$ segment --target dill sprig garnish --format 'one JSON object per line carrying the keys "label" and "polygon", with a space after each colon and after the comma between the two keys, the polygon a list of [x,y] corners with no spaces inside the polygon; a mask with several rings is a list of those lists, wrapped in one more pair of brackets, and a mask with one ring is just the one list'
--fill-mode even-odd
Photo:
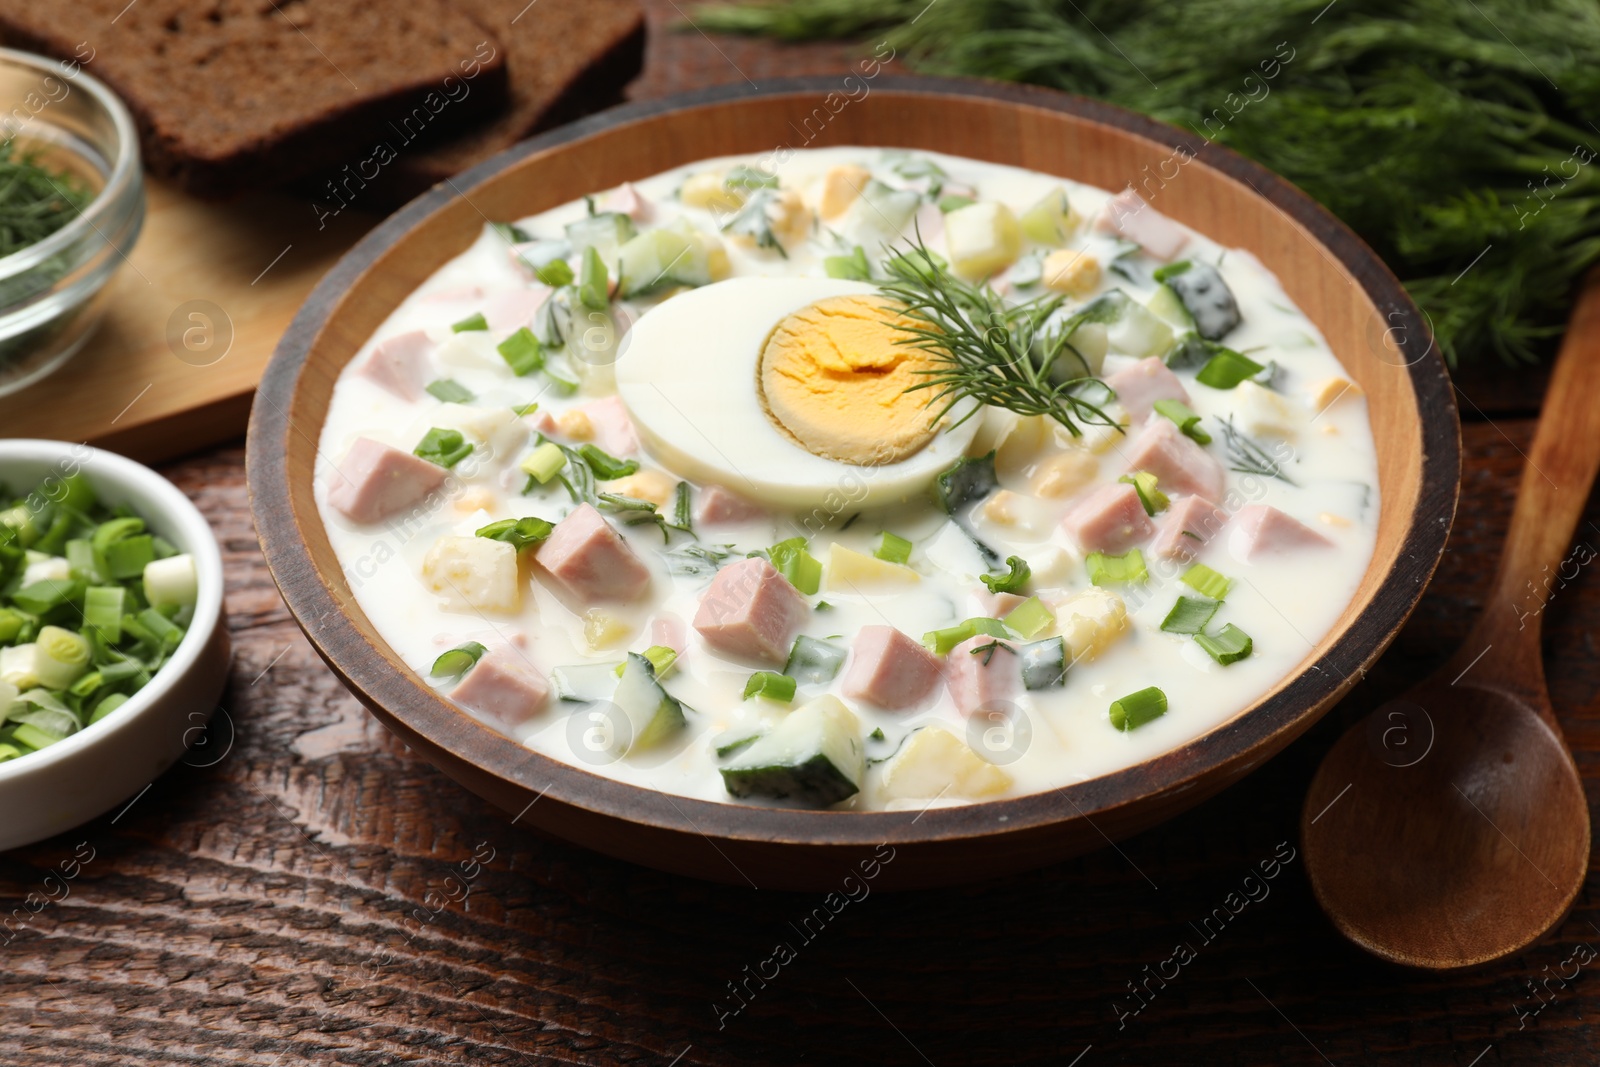
{"label": "dill sprig garnish", "polygon": [[[1560,332],[1574,285],[1600,254],[1600,81],[1600,6],[1589,0],[1388,0],[1381,2],[1198,0],[1180,5],[1152,0],[741,0],[688,8],[696,29],[803,39],[856,36],[919,72],[1030,82],[1112,102],[1180,126],[1256,159],[1332,209],[1383,256],[1426,312],[1440,347],[1455,362],[1495,354],[1512,363],[1549,355]],[[1127,176],[1160,211],[1162,180],[1149,169]]]}
{"label": "dill sprig garnish", "polygon": [[34,153],[17,154],[17,146],[12,138],[0,139],[0,256],[9,255],[42,241],[59,230],[76,217],[89,198],[88,192],[73,175],[43,167]]}
{"label": "dill sprig garnish", "polygon": [[1230,469],[1236,472],[1260,475],[1277,479],[1293,486],[1299,485],[1282,471],[1282,463],[1253,439],[1235,427],[1232,415],[1218,420],[1221,424],[1224,447],[1231,464]]}
{"label": "dill sprig garnish", "polygon": [[[965,400],[1006,409],[1025,416],[1042,415],[1054,419],[1076,437],[1083,432],[1079,424],[1117,426],[1116,420],[1082,394],[1098,390],[1106,403],[1115,395],[1101,380],[1091,377],[1053,378],[1053,368],[1063,344],[1035,346],[1044,321],[1061,303],[1061,297],[1042,298],[1008,307],[991,288],[971,285],[953,276],[917,237],[909,251],[890,256],[883,265],[890,278],[879,288],[901,307],[894,328],[908,335],[896,342],[923,350],[933,358],[933,366],[916,371],[923,379],[905,391],[932,390],[936,421]],[[957,422],[964,422],[980,409],[976,406]]]}

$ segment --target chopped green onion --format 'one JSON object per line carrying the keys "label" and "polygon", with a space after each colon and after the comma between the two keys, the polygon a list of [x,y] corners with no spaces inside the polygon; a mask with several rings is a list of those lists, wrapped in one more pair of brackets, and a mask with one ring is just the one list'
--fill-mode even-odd
{"label": "chopped green onion", "polygon": [[802,593],[813,595],[819,591],[822,572],[822,564],[807,551],[808,543],[804,537],[795,537],[775,544],[767,551],[772,565]]}
{"label": "chopped green onion", "polygon": [[479,642],[467,642],[438,656],[430,669],[430,676],[437,678],[459,678],[472,668],[488,650]]}
{"label": "chopped green onion", "polygon": [[1139,471],[1119,477],[1119,482],[1133,485],[1143,507],[1147,514],[1153,516],[1169,506],[1170,500],[1158,487],[1156,475],[1143,471]]}
{"label": "chopped green onion", "polygon": [[48,732],[28,723],[20,723],[13,728],[12,739],[35,750],[45,748],[63,739],[65,735],[60,735]]}
{"label": "chopped green onion", "polygon": [[546,440],[521,461],[520,469],[535,479],[541,484],[547,484],[562,468],[566,462],[566,455],[559,446]]}
{"label": "chopped green onion", "polygon": [[1247,633],[1230,623],[1225,625],[1214,634],[1199,633],[1195,635],[1195,640],[1217,663],[1226,666],[1250,656],[1253,650],[1253,641]]}
{"label": "chopped green onion", "polygon": [[142,571],[145,598],[153,607],[179,607],[196,604],[198,594],[198,578],[193,558],[188,553],[150,562]]}
{"label": "chopped green onion", "polygon": [[1130,731],[1163,715],[1168,707],[1167,697],[1160,688],[1150,687],[1124,697],[1112,703],[1109,712],[1111,724],[1117,729],[1125,732]]}
{"label": "chopped green onion", "polygon": [[943,214],[948,214],[959,209],[977,203],[974,199],[963,195],[955,194],[947,194],[940,197],[937,203],[939,211]]}
{"label": "chopped green onion", "polygon": [[584,306],[597,311],[604,311],[609,305],[609,277],[607,269],[597,248],[591,245],[584,252],[580,270],[578,289],[578,299]]}
{"label": "chopped green onion", "polygon": [[1196,375],[1196,381],[1207,386],[1224,390],[1233,389],[1242,382],[1262,372],[1264,367],[1240,353],[1219,345],[1214,347],[1212,356]]}
{"label": "chopped green onion", "polygon": [[622,460],[607,453],[593,444],[583,444],[577,448],[577,452],[600,480],[607,481],[622,478],[637,472],[640,466],[637,460]]}
{"label": "chopped green onion", "polygon": [[857,245],[849,254],[824,257],[824,268],[828,277],[841,279],[867,281],[872,277],[869,263],[862,248]]}
{"label": "chopped green onion", "polygon": [[478,312],[456,322],[451,325],[452,332],[457,333],[473,331],[488,331],[488,323],[483,313]]}
{"label": "chopped green onion", "polygon": [[793,677],[769,671],[760,671],[751,675],[746,684],[743,695],[745,699],[760,697],[782,702],[793,701],[797,687],[796,681]]}
{"label": "chopped green onion", "polygon": [[83,588],[83,583],[74,580],[43,579],[17,590],[12,596],[12,603],[23,611],[36,616],[42,616],[76,599]]}
{"label": "chopped green onion", "polygon": [[[669,673],[676,661],[678,655],[677,651],[669,646],[661,645],[654,645],[649,647],[641,654],[651,665],[654,677],[659,680]],[[626,666],[625,662],[616,665],[613,673],[620,678],[623,674]]]}
{"label": "chopped green onion", "polygon": [[547,263],[535,269],[535,274],[539,281],[552,288],[560,288],[571,284],[574,279],[574,274],[570,266],[562,259],[553,259]]}
{"label": "chopped green onion", "polygon": [[1203,564],[1195,564],[1182,575],[1181,580],[1199,593],[1213,600],[1220,601],[1224,600],[1231,586],[1231,580],[1213,569]]}
{"label": "chopped green onion", "polygon": [[86,590],[83,616],[86,627],[96,630],[105,641],[115,645],[121,639],[121,621],[125,611],[126,592],[121,586],[95,586]]}
{"label": "chopped green onion", "polygon": [[92,541],[82,538],[68,540],[65,547],[65,553],[73,576],[87,582],[105,581],[107,576],[102,573],[101,562],[93,547]]}
{"label": "chopped green onion", "polygon": [[543,346],[529,328],[524,325],[496,346],[497,350],[516,376],[522,377],[541,369],[545,364],[545,355]]}
{"label": "chopped green onion", "polygon": [[100,524],[93,533],[91,542],[96,552],[103,552],[112,543],[144,532],[145,524],[143,520],[135,517],[119,517]]}
{"label": "chopped green onion", "polygon": [[687,481],[680,481],[676,486],[674,492],[674,505],[672,526],[684,532],[693,533],[692,522],[691,487]]}
{"label": "chopped green onion", "polygon": [[24,628],[26,621],[22,614],[10,608],[0,608],[0,645],[9,644],[17,639]]}
{"label": "chopped green onion", "polygon": [[446,468],[451,468],[473,452],[474,444],[465,441],[463,434],[457,429],[430,428],[413,453],[421,458]]}
{"label": "chopped green onion", "polygon": [[426,391],[433,396],[443,402],[450,403],[469,403],[476,399],[475,394],[453,379],[446,379],[434,380],[426,386]]}
{"label": "chopped green onion", "polygon": [[146,533],[117,540],[104,549],[105,570],[112,579],[123,580],[141,576],[146,566],[155,561],[154,539]]}
{"label": "chopped green onion", "polygon": [[1004,638],[1013,636],[1000,620],[986,617],[975,617],[966,620],[956,626],[927,632],[922,636],[922,644],[937,655],[944,656],[959,644],[975,636],[982,635]]}
{"label": "chopped green onion", "polygon": [[1031,569],[1025,560],[1018,556],[1007,557],[1008,573],[1000,576],[982,575],[980,579],[990,593],[1017,593],[1031,577]]}
{"label": "chopped green onion", "polygon": [[511,409],[514,414],[520,417],[530,416],[538,411],[539,405],[536,401],[521,405],[514,405]]}
{"label": "chopped green onion", "polygon": [[1220,606],[1218,601],[1194,597],[1180,596],[1161,624],[1160,629],[1164,632],[1195,635],[1203,632],[1205,626],[1214,615]]}
{"label": "chopped green onion", "polygon": [[90,724],[100,720],[119,708],[130,699],[128,695],[120,692],[114,692],[102,698],[95,705],[89,719]]}
{"label": "chopped green onion", "polygon": [[0,743],[0,762],[2,762],[19,757],[24,754],[21,749],[9,744]]}
{"label": "chopped green onion", "polygon": [[1201,427],[1201,417],[1186,404],[1181,401],[1170,399],[1162,399],[1154,402],[1153,407],[1156,412],[1179,426],[1181,432],[1201,445],[1209,444],[1212,440],[1211,435]]}
{"label": "chopped green onion", "polygon": [[136,617],[138,621],[153,637],[162,651],[169,654],[181,640],[184,631],[173,623],[163,614],[154,608],[141,610]]}
{"label": "chopped green onion", "polygon": [[1053,611],[1037,596],[1028,598],[1014,608],[1003,619],[1005,626],[1026,638],[1033,638],[1055,623],[1056,617]]}
{"label": "chopped green onion", "polygon": [[1134,584],[1146,581],[1148,574],[1141,550],[1134,548],[1121,555],[1110,555],[1097,552],[1087,555],[1086,563],[1091,583],[1098,586],[1113,584]]}
{"label": "chopped green onion", "polygon": [[77,633],[55,626],[45,626],[40,631],[35,648],[34,671],[40,685],[51,690],[65,690],[88,671],[90,660],[89,643]]}
{"label": "chopped green onion", "polygon": [[559,395],[571,395],[577,391],[580,385],[577,379],[559,370],[553,365],[545,365],[544,371]]}
{"label": "chopped green onion", "polygon": [[892,563],[906,564],[910,557],[913,546],[912,542],[888,531],[882,531],[872,554],[879,559]]}
{"label": "chopped green onion", "polygon": [[476,530],[476,536],[509,543],[518,551],[546,540],[553,532],[556,526],[546,520],[531,516],[514,519],[510,518],[492,522]]}

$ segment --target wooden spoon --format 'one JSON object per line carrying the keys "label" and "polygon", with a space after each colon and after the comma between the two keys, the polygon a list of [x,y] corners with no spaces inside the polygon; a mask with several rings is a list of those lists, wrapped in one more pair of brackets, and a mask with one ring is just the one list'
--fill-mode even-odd
{"label": "wooden spoon", "polygon": [[1590,851],[1590,817],[1582,783],[1553,713],[1542,667],[1540,638],[1543,607],[1595,554],[1592,541],[1569,546],[1600,464],[1600,270],[1586,278],[1553,371],[1504,550],[1485,610],[1454,657],[1440,670],[1348,731],[1326,755],[1310,787],[1300,822],[1306,866],[1317,899],[1340,932],[1375,955],[1404,965],[1441,970],[1476,965],[1523,949],[1562,919],[1585,881]]}

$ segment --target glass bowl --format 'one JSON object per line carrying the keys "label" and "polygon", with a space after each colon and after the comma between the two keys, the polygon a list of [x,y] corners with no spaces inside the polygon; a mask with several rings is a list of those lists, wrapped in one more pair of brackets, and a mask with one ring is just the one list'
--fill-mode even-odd
{"label": "glass bowl", "polygon": [[101,82],[85,72],[77,61],[57,61],[14,50],[0,48],[0,140],[14,136],[19,155],[33,152],[43,165],[74,175],[93,194],[90,202],[74,220],[42,241],[0,258],[0,397],[17,391],[58,369],[84,345],[102,316],[104,286],[126,261],[143,225],[145,198],[136,128],[124,104]]}

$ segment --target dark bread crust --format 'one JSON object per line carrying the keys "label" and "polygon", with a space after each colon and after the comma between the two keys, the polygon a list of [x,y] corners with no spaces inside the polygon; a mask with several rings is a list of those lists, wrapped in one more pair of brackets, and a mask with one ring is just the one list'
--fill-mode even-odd
{"label": "dark bread crust", "polygon": [[198,195],[218,198],[249,188],[282,184],[326,168],[395,123],[408,123],[433,133],[505,108],[509,95],[505,49],[482,23],[438,0],[408,0],[403,9],[359,0],[141,0],[129,8],[124,0],[0,0],[0,33],[9,44],[66,60],[78,59],[125,100],[139,127],[146,168]]}

